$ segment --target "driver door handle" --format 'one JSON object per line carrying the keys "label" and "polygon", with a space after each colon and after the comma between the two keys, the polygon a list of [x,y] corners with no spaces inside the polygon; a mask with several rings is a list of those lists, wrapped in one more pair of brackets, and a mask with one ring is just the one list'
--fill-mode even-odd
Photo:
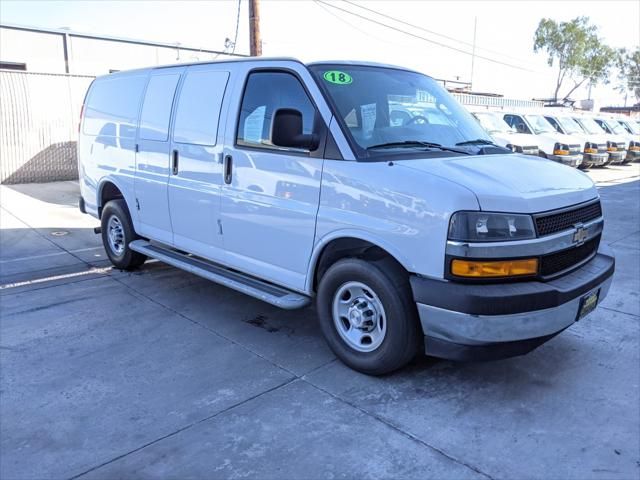
{"label": "driver door handle", "polygon": [[225,155],[224,160],[224,180],[225,184],[231,184],[232,180],[232,176],[233,160],[231,155]]}

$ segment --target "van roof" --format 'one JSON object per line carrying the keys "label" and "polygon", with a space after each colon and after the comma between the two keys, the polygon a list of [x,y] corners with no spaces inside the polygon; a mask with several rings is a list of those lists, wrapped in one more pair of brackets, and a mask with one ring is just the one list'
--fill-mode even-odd
{"label": "van roof", "polygon": [[308,67],[310,66],[327,64],[340,65],[365,66],[372,66],[402,70],[411,72],[422,73],[412,69],[400,66],[375,62],[361,61],[331,60],[315,61],[306,64],[298,59],[293,57],[246,57],[242,58],[227,58],[219,60],[211,60],[194,62],[169,64],[146,67],[115,72],[100,76],[107,77],[159,69],[185,66],[214,64],[237,63],[258,63],[278,61],[284,61],[295,62]]}

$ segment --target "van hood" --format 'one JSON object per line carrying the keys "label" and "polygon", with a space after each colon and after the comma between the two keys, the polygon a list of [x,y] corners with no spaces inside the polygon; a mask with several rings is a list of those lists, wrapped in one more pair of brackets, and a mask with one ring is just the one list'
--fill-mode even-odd
{"label": "van hood", "polygon": [[517,213],[535,213],[564,207],[590,200],[598,197],[596,187],[587,175],[576,169],[539,157],[517,154],[501,154],[438,158],[429,158],[394,161],[394,164],[411,170],[441,177],[461,185],[472,191],[477,197],[481,210]]}

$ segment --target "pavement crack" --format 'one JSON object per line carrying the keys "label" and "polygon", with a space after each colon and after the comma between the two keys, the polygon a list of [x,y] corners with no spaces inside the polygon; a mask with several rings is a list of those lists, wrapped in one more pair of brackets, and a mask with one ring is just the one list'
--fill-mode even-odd
{"label": "pavement crack", "polygon": [[361,407],[315,384],[304,377],[300,379],[312,387],[330,396],[336,400],[349,406],[374,419],[400,434],[424,447],[433,451],[451,461],[465,467],[490,480],[496,480],[492,476],[472,465],[463,461],[428,443],[412,433],[408,432],[381,416],[368,411]]}
{"label": "pavement crack", "polygon": [[4,210],[10,215],[25,225],[39,236],[57,248],[68,254],[89,267],[93,267],[94,265],[84,260],[80,257],[52,240],[52,239],[38,231],[38,230],[31,225],[8,210],[4,208],[1,208]]}
{"label": "pavement crack", "polygon": [[[617,239],[612,242],[608,242],[609,245],[612,246],[619,242],[639,233],[640,233],[640,230],[636,230],[622,237]],[[634,247],[627,247],[630,248],[636,248]]]}
{"label": "pavement crack", "polygon": [[263,395],[267,394],[284,387],[300,379],[294,377],[269,389],[247,398],[228,407],[220,411],[182,427],[170,433],[155,439],[143,445],[115,457],[96,466],[90,468],[69,478],[68,480],[74,480],[112,463],[144,449],[161,441],[174,436],[178,434],[202,423],[215,418],[249,402]]}
{"label": "pavement crack", "polygon": [[639,317],[639,315],[627,312],[625,312],[609,307],[603,306],[599,306],[599,308],[607,310],[621,314],[626,315],[628,315],[634,317]]}

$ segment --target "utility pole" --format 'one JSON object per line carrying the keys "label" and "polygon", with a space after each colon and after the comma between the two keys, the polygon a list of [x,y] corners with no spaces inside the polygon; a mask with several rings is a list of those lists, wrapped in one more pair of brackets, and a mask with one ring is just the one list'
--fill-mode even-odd
{"label": "utility pole", "polygon": [[477,21],[477,16],[475,16],[474,19],[473,45],[471,63],[470,87],[471,90],[473,90],[473,85],[474,65],[475,61],[476,43]]}
{"label": "utility pole", "polygon": [[262,56],[262,45],[260,33],[260,21],[259,0],[249,0],[249,19],[250,41],[250,56]]}

